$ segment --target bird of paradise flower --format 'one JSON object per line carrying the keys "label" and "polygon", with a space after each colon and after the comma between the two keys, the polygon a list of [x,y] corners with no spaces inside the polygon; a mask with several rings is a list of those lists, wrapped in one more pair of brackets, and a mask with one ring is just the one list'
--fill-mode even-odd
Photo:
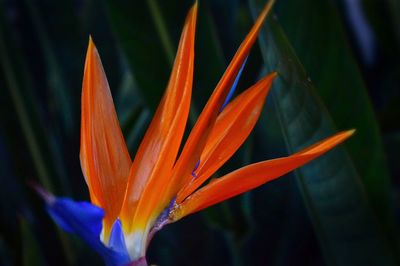
{"label": "bird of paradise flower", "polygon": [[36,188],[45,200],[48,212],[56,223],[66,231],[77,234],[102,256],[107,265],[147,265],[145,256],[147,247],[154,234],[165,226],[193,213],[264,184],[285,174],[303,165],[326,152],[342,142],[353,134],[354,130],[341,132],[287,157],[264,161],[243,167],[224,176],[206,182],[238,149],[253,129],[262,109],[268,92],[277,73],[272,73],[264,77],[230,102],[231,98],[244,65],[264,20],[271,9],[274,1],[269,1],[264,8],[250,31],[242,43],[215,89],[191,131],[181,152],[178,156],[189,112],[192,88],[194,63],[194,46],[197,6],[197,1],[187,15],[169,83],[160,104],[132,162],[118,121],[109,87],[99,55],[90,37],[84,70],[81,113],[81,146],[80,157],[82,169],[90,194],[91,202],[76,202],[67,198],[58,198],[41,188]]}

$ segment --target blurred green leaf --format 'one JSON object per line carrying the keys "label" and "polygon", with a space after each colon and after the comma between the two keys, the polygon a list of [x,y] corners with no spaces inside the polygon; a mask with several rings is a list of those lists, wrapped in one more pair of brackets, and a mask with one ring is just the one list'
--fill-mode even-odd
{"label": "blurred green leaf", "polygon": [[131,151],[136,151],[138,148],[143,137],[150,122],[151,117],[150,113],[148,109],[144,109],[139,107],[133,111],[129,119],[125,125],[124,132],[125,137],[126,135],[126,141],[127,145]]}
{"label": "blurred green leaf", "polygon": [[[24,80],[26,86],[29,81],[26,79],[21,79],[17,77],[16,73],[24,73],[25,69],[16,67],[11,60],[11,56],[15,56],[15,52],[11,52],[9,47],[12,44],[6,43],[6,31],[4,25],[4,18],[1,16],[0,41],[0,58],[2,70],[4,74],[12,101],[16,110],[19,121],[23,131],[36,168],[38,173],[38,177],[41,183],[48,189],[54,191],[54,186],[51,180],[48,166],[44,158],[33,127],[32,116],[36,114],[36,111],[28,110],[29,106],[25,103],[27,99],[23,96],[24,94],[21,87],[20,82]],[[13,49],[15,49],[15,45],[12,43]]]}
{"label": "blurred green leaf", "polygon": [[398,26],[400,22],[400,1],[396,0],[384,0],[380,1],[374,0],[365,0],[360,2],[362,6],[364,11],[368,17],[375,32],[377,36],[377,41],[381,43],[383,49],[388,50],[393,50],[390,52],[395,52],[399,53],[400,37],[400,29]]}
{"label": "blurred green leaf", "polygon": [[126,127],[125,125],[130,119],[132,111],[143,105],[143,101],[139,89],[131,71],[125,65],[125,70],[123,74],[118,88],[116,97],[115,102],[116,107],[118,116],[123,128]]}
{"label": "blurred green leaf", "polygon": [[27,148],[31,154],[33,161],[37,171],[37,176],[40,182],[50,191],[67,194],[70,193],[69,185],[66,175],[66,171],[62,162],[61,155],[56,138],[53,132],[45,126],[41,111],[42,111],[34,91],[35,86],[27,61],[23,58],[24,52],[19,43],[14,41],[16,38],[11,28],[2,16],[0,31],[0,45],[1,65],[7,85],[8,90],[27,144]]}
{"label": "blurred green leaf", "polygon": [[[10,98],[15,110],[18,121],[24,136],[27,147],[23,146],[29,153],[36,169],[36,177],[47,190],[57,193],[63,192],[64,196],[68,194],[69,187],[65,177],[66,172],[62,169],[63,165],[58,161],[60,154],[55,152],[54,137],[49,130],[45,127],[40,113],[38,103],[33,92],[34,85],[26,62],[23,58],[24,52],[20,47],[5,17],[1,5],[0,8],[0,59],[1,71],[4,76]],[[72,261],[73,252],[64,236],[58,230],[59,235],[64,246],[68,261]]]}
{"label": "blurred green leaf", "polygon": [[58,116],[60,117],[64,125],[64,130],[71,134],[75,125],[73,120],[74,116],[74,109],[72,105],[73,102],[71,98],[70,91],[67,87],[68,82],[66,80],[63,75],[62,70],[56,57],[51,43],[40,14],[36,5],[31,1],[25,0],[35,29],[38,36],[38,40],[40,44],[46,65],[46,74],[48,86],[51,93],[57,107]]}
{"label": "blurred green leaf", "polygon": [[[317,88],[318,92],[330,113],[337,126],[342,129],[357,128],[357,137],[347,143],[349,153],[360,175],[373,208],[384,227],[389,237],[394,233],[393,212],[390,202],[390,180],[385,159],[380,132],[374,112],[358,67],[353,55],[350,50],[343,26],[339,18],[333,1],[308,0],[300,2],[291,0],[284,3],[278,1],[275,10],[290,42]],[[297,19],[300,14],[302,19]]]}
{"label": "blurred green leaf", "polygon": [[[108,0],[106,3],[110,21],[122,48],[126,55],[129,66],[135,74],[135,78],[143,96],[150,109],[154,111],[157,106],[168,80],[170,65],[172,45],[168,39],[169,34],[165,32],[167,27],[163,25],[162,16],[160,9],[155,1],[142,1],[138,2],[124,1],[114,1]],[[159,39],[155,33],[162,34]],[[182,22],[176,26],[181,26]],[[156,20],[152,20],[155,16]]]}
{"label": "blurred green leaf", "polygon": [[20,218],[20,229],[22,241],[22,250],[21,254],[22,258],[22,264],[23,266],[27,266],[46,265],[46,264],[43,259],[43,257],[40,251],[40,245],[35,236],[35,235],[27,221],[23,218]]}
{"label": "blurred green leaf", "polygon": [[204,1],[199,3],[199,13],[196,34],[196,41],[195,45],[196,49],[195,60],[195,86],[193,89],[194,98],[198,101],[194,103],[199,104],[198,98],[203,105],[206,102],[211,94],[224,71],[228,62],[225,57],[219,34],[216,23],[211,13],[211,9],[212,3]]}
{"label": "blurred green leaf", "polygon": [[[297,171],[298,181],[305,202],[317,233],[324,256],[328,265],[394,265],[392,254],[388,249],[365,195],[356,170],[343,147],[339,147]],[[270,19],[267,26],[260,36],[260,44],[265,62],[269,71],[277,70],[280,76],[274,83],[272,91],[274,99],[289,150],[292,153],[335,132],[332,120],[316,94],[315,89],[275,19]],[[255,14],[255,1],[251,0],[250,4]],[[357,134],[349,142],[359,137]]]}
{"label": "blurred green leaf", "polygon": [[10,255],[7,247],[7,243],[3,241],[2,237],[0,235],[0,264],[4,266],[10,266],[12,265],[10,261]]}
{"label": "blurred green leaf", "polygon": [[130,70],[126,68],[119,87],[116,102],[117,111],[120,122],[126,141],[129,150],[135,152],[138,148],[141,140],[150,121],[150,112],[143,105],[143,101],[136,83]]}
{"label": "blurred green leaf", "polygon": [[[399,63],[400,53],[400,18],[400,0],[384,0],[380,1],[374,0],[365,0],[358,3],[366,16],[370,27],[373,31],[374,39],[375,57],[372,65],[364,66],[365,78],[367,80],[371,95],[375,105],[382,131],[394,131],[400,129],[398,123],[392,123],[400,119],[400,105],[398,104],[400,99],[400,67]],[[342,3],[342,9],[346,8],[345,3]],[[352,26],[356,28],[357,24]],[[359,35],[362,35],[362,30]]]}
{"label": "blurred green leaf", "polygon": [[[384,141],[385,141],[386,152],[389,159],[388,158],[388,162],[391,166],[391,169],[394,174],[394,179],[396,180],[400,180],[400,166],[398,162],[398,153],[400,149],[400,132],[393,132],[393,133],[385,135]],[[400,201],[396,199],[394,200],[396,206],[400,206]]]}
{"label": "blurred green leaf", "polygon": [[149,9],[155,25],[158,32],[158,34],[161,40],[162,46],[164,48],[164,52],[170,65],[172,65],[172,63],[175,57],[175,49],[170,38],[162,13],[160,9],[160,7],[157,2],[157,0],[147,0],[148,7]]}

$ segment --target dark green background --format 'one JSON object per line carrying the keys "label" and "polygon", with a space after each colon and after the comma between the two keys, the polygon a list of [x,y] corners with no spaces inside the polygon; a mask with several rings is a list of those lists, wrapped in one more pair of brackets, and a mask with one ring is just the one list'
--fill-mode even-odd
{"label": "dark green background", "polygon": [[[345,144],[296,172],[167,227],[155,237],[148,251],[148,262],[160,265],[396,265],[400,263],[400,250],[398,234],[399,211],[400,85],[400,0],[334,0],[278,0],[260,35],[259,41],[253,49],[238,87],[239,92],[251,85],[262,75],[270,71],[278,71],[279,75],[274,84],[259,122],[245,144],[218,174],[222,174],[250,163],[286,155],[340,130],[357,128],[356,134]],[[44,210],[43,203],[27,184],[33,180],[59,196],[67,196],[79,200],[88,200],[88,191],[80,170],[79,155],[80,97],[84,59],[89,33],[93,37],[103,61],[121,123],[132,157],[159,101],[167,82],[185,16],[193,2],[184,0],[143,0],[139,1],[105,0],[52,1],[48,0],[0,0],[0,265],[97,265],[103,262],[79,240],[57,229]],[[266,0],[200,0],[196,38],[195,78],[189,128],[195,120]],[[363,50],[366,35],[372,37],[369,51]],[[349,3],[356,3],[355,11]]]}

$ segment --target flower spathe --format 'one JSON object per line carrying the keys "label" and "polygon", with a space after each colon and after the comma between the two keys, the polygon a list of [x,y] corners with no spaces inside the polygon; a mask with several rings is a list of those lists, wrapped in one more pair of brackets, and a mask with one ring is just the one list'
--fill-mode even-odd
{"label": "flower spathe", "polygon": [[67,231],[77,234],[102,256],[107,265],[140,265],[146,265],[145,258],[147,246],[153,235],[165,225],[176,221],[188,215],[247,191],[279,177],[303,165],[333,148],[353,134],[353,130],[338,133],[290,156],[251,164],[204,184],[238,149],[253,129],[258,119],[270,88],[277,73],[271,73],[230,101],[238,79],[264,20],[273,5],[273,1],[269,1],[239,48],[196,122],[179,154],[189,112],[192,91],[194,62],[194,46],[197,11],[197,2],[189,11],[183,29],[170,79],[165,93],[133,160],[130,156],[118,121],[109,87],[97,49],[90,37],[85,63],[82,94],[81,141],[80,159],[83,173],[89,189],[91,202],[77,202],[64,198],[57,198],[40,188],[39,191],[46,201],[49,213],[56,223]]}

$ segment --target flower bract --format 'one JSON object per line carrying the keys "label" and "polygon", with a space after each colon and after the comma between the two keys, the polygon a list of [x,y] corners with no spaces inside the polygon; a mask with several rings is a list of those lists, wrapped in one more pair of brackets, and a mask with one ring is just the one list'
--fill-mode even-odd
{"label": "flower bract", "polygon": [[274,72],[267,75],[232,100],[231,99],[251,48],[255,42],[264,20],[271,9],[273,1],[269,1],[237,51],[193,127],[184,144],[183,139],[189,113],[192,92],[195,52],[195,37],[197,10],[197,2],[190,10],[185,21],[171,75],[165,92],[141,143],[132,160],[122,133],[103,66],[94,43],[90,37],[85,63],[81,107],[81,142],[80,157],[82,170],[89,190],[91,202],[77,202],[67,198],[58,198],[38,187],[40,193],[46,201],[49,213],[56,223],[65,230],[78,235],[89,245],[102,256],[107,265],[146,265],[146,250],[153,235],[167,224],[177,221],[186,216],[245,192],[277,178],[303,165],[333,148],[353,134],[352,130],[338,133],[289,156],[248,165],[218,178],[210,179],[244,142],[256,124],[273,81],[279,75]]}

